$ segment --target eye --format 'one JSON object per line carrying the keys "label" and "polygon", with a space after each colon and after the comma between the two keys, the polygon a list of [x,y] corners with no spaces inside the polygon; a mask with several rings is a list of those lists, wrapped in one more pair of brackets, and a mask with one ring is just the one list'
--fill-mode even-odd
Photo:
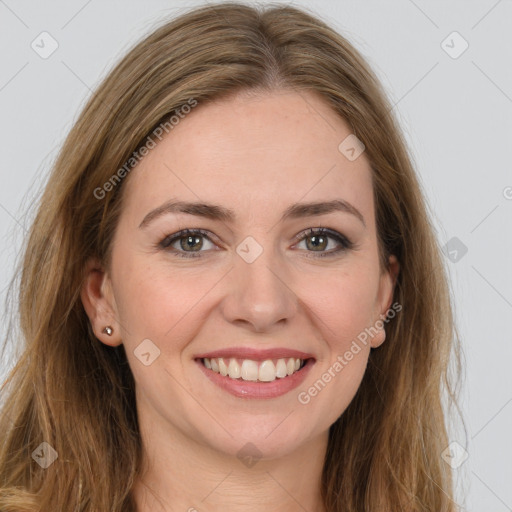
{"label": "eye", "polygon": [[[313,257],[319,257],[334,256],[341,252],[353,248],[354,244],[350,240],[340,233],[336,231],[325,228],[310,228],[293,237],[300,242],[296,246],[300,248],[300,244],[304,243],[306,252],[315,253]],[[200,229],[185,229],[173,234],[168,235],[157,244],[158,248],[169,252],[176,256],[185,258],[200,257],[204,252],[215,248],[216,246],[210,239],[208,232]]]}
{"label": "eye", "polygon": [[315,255],[320,257],[331,256],[343,251],[353,248],[354,244],[343,235],[335,231],[325,228],[309,228],[309,229],[297,235],[295,238],[299,240],[299,245],[304,242],[306,251],[319,253]]}
{"label": "eye", "polygon": [[177,256],[184,257],[197,257],[201,254],[193,254],[203,252],[206,250],[214,248],[215,246],[205,231],[198,229],[186,229],[167,236],[158,243],[158,247],[175,253]]}

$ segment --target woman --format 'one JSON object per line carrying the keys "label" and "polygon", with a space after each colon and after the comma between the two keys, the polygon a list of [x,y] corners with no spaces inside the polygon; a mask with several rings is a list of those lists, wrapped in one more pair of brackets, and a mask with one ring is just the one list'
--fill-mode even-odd
{"label": "woman", "polygon": [[402,138],[382,89],[363,59],[345,39],[312,15],[291,7],[256,8],[230,3],[199,8],[161,26],[129,52],[98,88],[68,136],[48,182],[29,237],[21,270],[20,321],[26,348],[11,376],[0,427],[4,433],[0,456],[0,510],[163,511],[182,510],[449,511],[455,511],[450,467],[440,457],[448,442],[442,403],[444,389],[455,404],[455,392],[446,375],[455,336],[445,273],[424,200]]}

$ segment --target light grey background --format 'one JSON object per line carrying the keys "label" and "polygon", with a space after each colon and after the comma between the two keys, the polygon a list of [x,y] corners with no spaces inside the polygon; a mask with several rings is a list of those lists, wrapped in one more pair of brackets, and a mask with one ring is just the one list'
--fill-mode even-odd
{"label": "light grey background", "polygon": [[[467,254],[450,244],[447,259],[460,333],[464,346],[466,379],[461,397],[468,437],[460,427],[454,428],[451,437],[469,452],[469,457],[456,471],[460,501],[466,511],[512,511],[512,371],[512,339],[510,325],[512,317],[512,166],[510,158],[512,127],[512,0],[452,1],[400,0],[388,1],[300,1],[277,2],[309,7],[340,31],[364,54],[379,76],[392,99],[411,148],[426,195],[435,214],[435,224],[442,245],[456,237],[467,249]],[[58,149],[90,92],[116,61],[137,40],[167,17],[200,2],[146,1],[53,0],[49,2],[0,0],[0,139],[2,144],[0,202],[0,301],[4,304],[6,287],[12,275],[14,260],[31,219],[24,214],[45,180]],[[30,47],[45,30],[58,42],[58,49],[45,60]],[[457,30],[470,47],[455,59],[445,49],[455,54],[463,48],[464,42],[451,34]],[[13,364],[5,359],[0,367],[0,378]],[[6,324],[3,320],[1,335],[5,334]]]}

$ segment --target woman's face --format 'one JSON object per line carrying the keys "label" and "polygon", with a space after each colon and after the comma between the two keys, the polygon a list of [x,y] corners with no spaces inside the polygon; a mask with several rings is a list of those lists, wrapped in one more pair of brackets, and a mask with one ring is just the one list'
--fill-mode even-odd
{"label": "woman's face", "polygon": [[[392,259],[391,271],[380,272],[370,166],[364,152],[353,141],[350,128],[320,99],[311,93],[282,91],[267,95],[245,95],[198,106],[134,167],[125,184],[123,209],[113,242],[111,273],[104,275],[105,309],[112,308],[114,323],[97,315],[93,326],[103,342],[113,345],[123,343],[136,383],[138,416],[147,426],[172,431],[223,453],[234,455],[253,445],[260,456],[280,457],[325,434],[332,423],[344,412],[361,383],[370,350],[384,341],[384,331],[375,328],[391,304],[396,265]],[[102,327],[114,325],[113,337],[101,333]],[[308,360],[297,373],[294,358]],[[178,231],[193,230],[178,237]]]}

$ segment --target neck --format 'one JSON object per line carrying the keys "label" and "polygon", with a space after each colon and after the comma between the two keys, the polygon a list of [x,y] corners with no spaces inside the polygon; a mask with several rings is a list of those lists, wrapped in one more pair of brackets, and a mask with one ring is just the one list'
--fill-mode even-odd
{"label": "neck", "polygon": [[167,423],[151,422],[151,425],[140,424],[143,449],[143,469],[134,486],[133,493],[138,512],[213,512],[229,510],[244,512],[294,512],[308,510],[325,511],[320,492],[322,471],[327,447],[328,432],[303,444],[297,450],[277,459],[262,458],[244,462],[238,457],[215,450],[209,446],[198,442]]}

